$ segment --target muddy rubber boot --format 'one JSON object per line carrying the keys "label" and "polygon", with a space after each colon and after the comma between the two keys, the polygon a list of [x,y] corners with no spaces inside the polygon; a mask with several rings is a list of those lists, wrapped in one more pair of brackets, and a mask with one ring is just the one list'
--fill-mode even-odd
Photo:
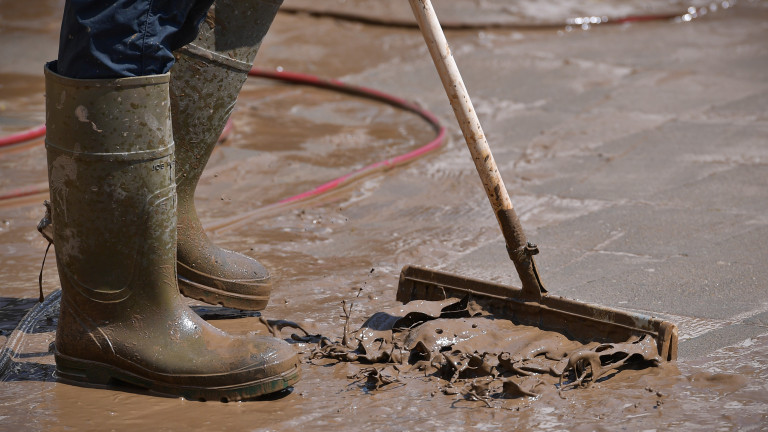
{"label": "muddy rubber boot", "polygon": [[45,65],[48,168],[56,258],[62,290],[61,306],[55,343],[56,374],[61,381],[97,387],[125,383],[162,395],[179,396],[193,400],[243,400],[284,389],[298,381],[298,359],[292,347],[282,340],[255,335],[232,336],[211,326],[186,306],[178,290],[175,267],[176,259],[176,197],[168,86],[169,74],[117,79],[79,80],[57,75],[55,62]]}
{"label": "muddy rubber boot", "polygon": [[231,113],[260,45],[278,10],[282,0],[251,0],[247,1],[217,0],[202,24],[196,40],[176,52],[176,62],[171,70],[171,93],[173,128],[176,145],[176,176],[179,202],[178,225],[178,261],[179,287],[184,295],[212,304],[247,310],[260,310],[266,307],[272,287],[269,272],[261,263],[242,254],[220,248],[211,242],[204,231],[196,212],[194,198],[196,187],[204,168]]}

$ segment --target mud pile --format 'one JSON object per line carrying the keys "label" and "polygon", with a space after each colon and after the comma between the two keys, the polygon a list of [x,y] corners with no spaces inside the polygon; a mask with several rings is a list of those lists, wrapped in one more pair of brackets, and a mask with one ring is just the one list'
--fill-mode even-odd
{"label": "mud pile", "polygon": [[564,390],[588,386],[624,366],[644,367],[657,366],[661,363],[655,338],[647,335],[635,337],[622,343],[610,344],[572,340],[562,334],[512,322],[489,313],[466,297],[435,301],[412,301],[404,305],[375,313],[357,330],[350,334],[348,327],[353,304],[343,303],[346,321],[340,342],[318,335],[311,335],[298,325],[284,321],[265,321],[272,333],[278,335],[283,327],[293,327],[302,330],[305,335],[292,335],[293,340],[318,344],[305,355],[305,361],[317,365],[335,361],[368,364],[347,378],[365,382],[365,387],[370,390],[381,389],[395,383],[406,384],[409,380],[425,377],[436,380],[437,390],[447,395],[462,394],[466,399],[484,401],[489,407],[491,400],[526,396],[535,397],[550,389]]}

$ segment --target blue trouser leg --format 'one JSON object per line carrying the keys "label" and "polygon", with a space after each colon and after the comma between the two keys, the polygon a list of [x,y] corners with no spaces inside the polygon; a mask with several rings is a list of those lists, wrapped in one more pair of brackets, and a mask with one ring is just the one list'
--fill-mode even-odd
{"label": "blue trouser leg", "polygon": [[165,73],[169,71],[174,62],[173,51],[194,40],[200,23],[214,0],[67,0],[62,21],[59,50],[58,73],[68,77],[86,79],[130,77]]}

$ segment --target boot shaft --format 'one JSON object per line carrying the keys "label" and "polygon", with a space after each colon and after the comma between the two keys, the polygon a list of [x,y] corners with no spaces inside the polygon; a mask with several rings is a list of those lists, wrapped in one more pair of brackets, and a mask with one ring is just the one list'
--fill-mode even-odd
{"label": "boot shaft", "polygon": [[197,182],[235,105],[237,97],[246,79],[262,41],[279,9],[283,0],[253,0],[247,1],[217,0],[200,26],[197,39],[176,52],[176,62],[171,71],[170,89],[172,104],[173,129],[177,145],[177,181],[183,208],[187,201],[193,206],[193,197]]}
{"label": "boot shaft", "polygon": [[209,10],[208,14],[199,27],[197,38],[179,51],[204,50],[203,56],[219,56],[225,64],[230,60],[241,63],[246,72],[250,69],[256,54],[276,15],[284,0],[216,0]]}
{"label": "boot shaft", "polygon": [[171,299],[175,293],[176,201],[168,84],[168,74],[143,77],[95,80],[70,79],[57,74],[55,61],[46,66],[46,110],[48,167],[56,257],[65,300],[88,303],[93,302],[104,304],[121,302],[140,291],[148,291],[139,295],[155,299]]}

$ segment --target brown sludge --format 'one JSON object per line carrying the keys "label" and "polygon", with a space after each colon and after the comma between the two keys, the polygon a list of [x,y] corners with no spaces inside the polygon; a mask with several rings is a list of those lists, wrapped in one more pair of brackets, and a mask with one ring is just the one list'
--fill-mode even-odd
{"label": "brown sludge", "polygon": [[373,390],[423,377],[437,377],[436,388],[448,395],[461,394],[465,399],[482,401],[491,408],[490,400],[526,396],[538,397],[546,389],[587,387],[610,372],[625,367],[641,368],[660,364],[656,341],[651,336],[637,337],[622,343],[604,344],[593,342],[583,343],[569,339],[562,334],[524,325],[515,324],[507,319],[493,316],[467,297],[461,299],[454,298],[442,301],[412,301],[402,306],[375,313],[354,333],[354,343],[349,343],[347,333],[352,305],[348,308],[344,301],[345,324],[341,340],[335,342],[327,337],[311,335],[298,324],[280,320],[261,320],[275,336],[285,327],[301,330],[305,335],[291,335],[292,340],[317,343],[305,360],[309,365],[325,359],[372,364],[348,378],[357,380],[366,379],[367,388]]}

